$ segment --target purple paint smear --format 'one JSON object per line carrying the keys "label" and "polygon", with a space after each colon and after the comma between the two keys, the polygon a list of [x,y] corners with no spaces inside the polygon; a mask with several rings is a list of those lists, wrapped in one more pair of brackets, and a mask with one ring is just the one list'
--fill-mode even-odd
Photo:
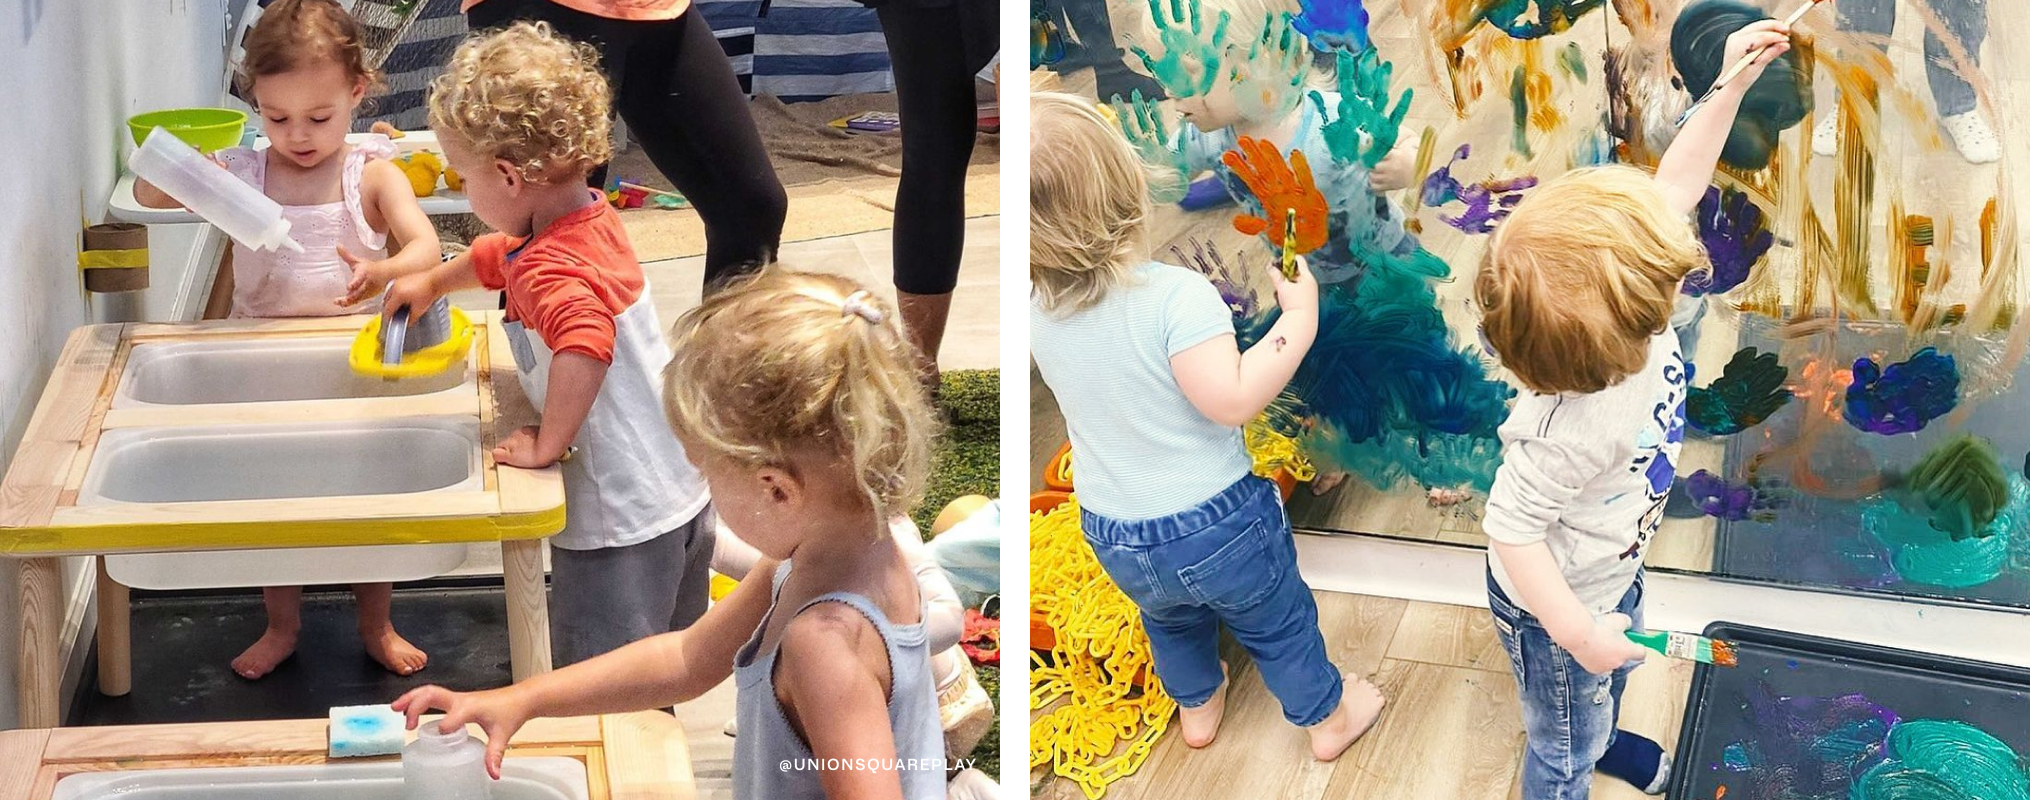
{"label": "purple paint smear", "polygon": [[1422,186],[1421,201],[1423,205],[1435,208],[1454,202],[1465,203],[1465,212],[1456,217],[1439,214],[1441,221],[1468,234],[1487,234],[1500,224],[1522,199],[1522,192],[1537,185],[1538,181],[1533,175],[1504,179],[1493,179],[1470,185],[1463,184],[1453,177],[1452,168],[1471,155],[1471,144],[1461,144],[1449,163],[1428,176]]}
{"label": "purple paint smear", "polygon": [[1711,766],[1745,774],[1743,780],[1730,784],[1729,800],[1797,800],[1801,798],[1847,798],[1855,779],[1884,756],[1889,733],[1899,720],[1897,714],[1859,694],[1828,698],[1779,696],[1765,683],[1760,683],[1747,699],[1746,712],[1759,735],[1751,740],[1733,743],[1723,750],[1722,761]]}
{"label": "purple paint smear", "polygon": [[1745,484],[1733,484],[1705,470],[1699,470],[1686,477],[1685,485],[1687,494],[1698,509],[1707,516],[1736,521],[1753,519],[1759,522],[1770,522],[1775,519],[1776,511],[1788,505],[1787,493],[1778,481],[1753,479]]}
{"label": "purple paint smear", "polygon": [[1724,293],[1745,282],[1754,266],[1762,260],[1774,243],[1773,234],[1766,228],[1764,213],[1743,192],[1710,187],[1696,209],[1698,234],[1708,253],[1711,265],[1710,272],[1696,272],[1686,277],[1681,286],[1682,293],[1690,297]]}
{"label": "purple paint smear", "polygon": [[1846,391],[1844,417],[1849,424],[1862,431],[1886,435],[1914,432],[1922,429],[1931,421],[1949,412],[1956,406],[1959,377],[1953,356],[1940,354],[1935,348],[1927,347],[1910,356],[1908,360],[1883,367],[1867,357],[1856,360],[1853,370],[1853,381]]}

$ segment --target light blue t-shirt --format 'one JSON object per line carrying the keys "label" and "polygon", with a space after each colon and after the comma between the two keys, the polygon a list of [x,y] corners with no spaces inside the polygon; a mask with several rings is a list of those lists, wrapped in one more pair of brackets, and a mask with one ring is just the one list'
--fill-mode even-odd
{"label": "light blue t-shirt", "polygon": [[1129,280],[1089,308],[1062,314],[1049,313],[1032,297],[1030,323],[1032,356],[1063,412],[1072,445],[1074,483],[1082,507],[1107,518],[1128,521],[1168,516],[1197,506],[1245,476],[1253,466],[1239,428],[1216,424],[1197,410],[1179,387],[1169,364],[1172,356],[1216,337],[1234,334],[1231,312],[1215,287],[1203,276],[1186,268],[1151,262],[1135,269]]}

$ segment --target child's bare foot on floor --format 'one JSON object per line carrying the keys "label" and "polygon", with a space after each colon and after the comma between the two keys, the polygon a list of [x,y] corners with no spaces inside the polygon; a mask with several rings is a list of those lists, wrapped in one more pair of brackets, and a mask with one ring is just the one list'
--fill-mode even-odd
{"label": "child's bare foot on floor", "polygon": [[428,655],[397,634],[391,626],[375,631],[362,631],[361,635],[367,654],[391,672],[405,676],[413,674],[427,666]]}
{"label": "child's bare foot on floor", "polygon": [[297,632],[268,628],[260,638],[230,663],[234,672],[244,678],[254,681],[268,674],[293,654],[297,643]]}
{"label": "child's bare foot on floor", "polygon": [[1378,688],[1363,678],[1347,675],[1343,677],[1344,689],[1340,704],[1324,721],[1307,729],[1314,757],[1321,761],[1333,761],[1374,725],[1387,701]]}
{"label": "child's bare foot on floor", "polygon": [[1323,496],[1331,491],[1343,482],[1348,477],[1348,473],[1343,471],[1319,473],[1310,484],[1310,491],[1315,496]]}
{"label": "child's bare foot on floor", "polygon": [[1226,666],[1222,661],[1223,680],[1220,686],[1206,703],[1196,708],[1179,708],[1183,739],[1188,747],[1202,748],[1211,744],[1216,737],[1223,718],[1224,696],[1231,681],[1225,680]]}

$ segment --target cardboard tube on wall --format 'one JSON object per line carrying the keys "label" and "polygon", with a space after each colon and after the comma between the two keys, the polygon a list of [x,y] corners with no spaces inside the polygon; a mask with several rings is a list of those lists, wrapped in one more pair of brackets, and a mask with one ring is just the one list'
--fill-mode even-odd
{"label": "cardboard tube on wall", "polygon": [[138,224],[110,223],[85,227],[80,263],[86,289],[93,292],[107,293],[137,291],[149,287],[147,226]]}

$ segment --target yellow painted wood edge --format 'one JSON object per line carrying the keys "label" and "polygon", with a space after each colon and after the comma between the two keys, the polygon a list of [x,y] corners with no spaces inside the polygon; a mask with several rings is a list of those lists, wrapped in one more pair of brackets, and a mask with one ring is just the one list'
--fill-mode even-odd
{"label": "yellow painted wood edge", "polygon": [[122,524],[87,526],[0,529],[0,556],[29,557],[183,551],[490,542],[547,538],[564,528],[567,509],[557,508],[476,518],[409,518],[405,519],[226,522],[164,524]]}

